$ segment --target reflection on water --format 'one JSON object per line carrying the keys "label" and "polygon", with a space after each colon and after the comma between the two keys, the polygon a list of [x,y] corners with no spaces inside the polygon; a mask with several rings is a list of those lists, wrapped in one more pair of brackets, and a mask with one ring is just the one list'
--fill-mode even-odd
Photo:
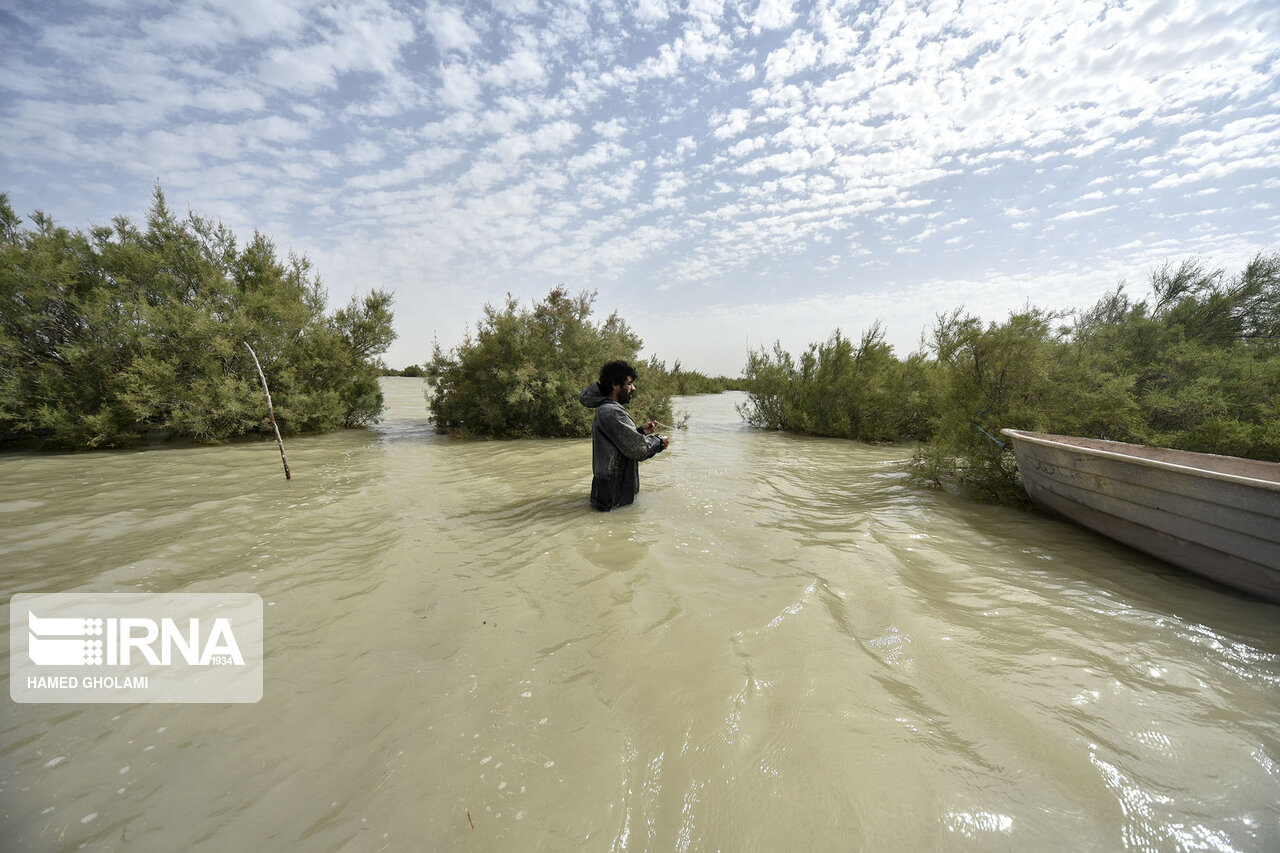
{"label": "reflection on water", "polygon": [[434,434],[425,420],[419,379],[385,379],[392,411],[378,429],[288,441],[293,482],[283,480],[275,444],[0,458],[0,572],[6,591],[227,591],[260,593],[267,605],[265,698],[257,705],[8,705],[0,741],[0,847],[6,850],[143,849],[469,850],[1280,849],[1280,608],[1243,598],[1062,523],[910,487],[902,470],[908,449],[749,431],[737,419],[734,394],[682,400],[692,417],[669,451],[644,464],[638,504],[606,515],[588,508],[589,441],[457,442]]}

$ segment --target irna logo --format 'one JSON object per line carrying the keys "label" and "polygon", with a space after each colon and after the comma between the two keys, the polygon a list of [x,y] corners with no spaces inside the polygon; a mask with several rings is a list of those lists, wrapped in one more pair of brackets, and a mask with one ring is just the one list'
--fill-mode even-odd
{"label": "irna logo", "polygon": [[149,618],[40,617],[28,610],[28,655],[32,663],[41,666],[70,666],[91,665],[130,666],[136,654],[152,666],[169,666],[177,655],[188,665],[232,664],[242,666],[246,665],[228,618],[214,618],[210,628],[202,632],[200,618],[189,618],[184,631],[172,618],[160,618],[159,623]]}
{"label": "irna logo", "polygon": [[261,698],[263,673],[263,610],[261,597],[253,594],[60,594],[15,595],[10,602],[10,695],[17,702],[256,702]]}

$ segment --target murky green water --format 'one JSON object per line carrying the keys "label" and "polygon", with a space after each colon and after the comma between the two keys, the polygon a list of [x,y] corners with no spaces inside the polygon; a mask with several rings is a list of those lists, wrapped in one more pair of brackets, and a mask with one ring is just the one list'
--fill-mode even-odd
{"label": "murky green water", "polygon": [[256,592],[266,601],[266,690],[257,705],[18,705],[7,700],[0,736],[0,850],[1072,850],[1280,850],[1280,608],[1245,599],[1059,522],[910,488],[902,472],[906,450],[748,431],[734,413],[735,394],[684,400],[691,422],[665,454],[643,464],[640,502],[610,515],[588,509],[589,441],[456,442],[433,435],[425,421],[418,380],[386,380],[392,412],[378,429],[288,442],[294,481],[284,481],[274,445],[0,458],[0,573],[4,593],[64,591]]}

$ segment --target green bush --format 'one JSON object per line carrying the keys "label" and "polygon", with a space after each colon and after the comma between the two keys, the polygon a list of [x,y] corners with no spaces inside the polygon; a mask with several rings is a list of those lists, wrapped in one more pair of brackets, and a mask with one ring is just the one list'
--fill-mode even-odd
{"label": "green bush", "polygon": [[382,409],[376,359],[392,342],[390,295],[377,290],[329,316],[325,308],[325,294],[305,257],[278,261],[272,242],[257,232],[243,248],[225,227],[192,214],[177,220],[158,188],[143,231],[123,217],[84,233],[58,227],[41,211],[32,215],[34,230],[24,230],[4,195],[0,193],[0,432],[7,440],[36,440],[46,446],[77,448],[122,446],[158,435],[212,442],[247,433],[270,433],[261,386],[245,341],[255,349],[270,384],[278,423],[286,434],[362,425],[376,420]]}
{"label": "green bush", "polygon": [[501,308],[488,305],[474,335],[468,334],[457,348],[446,352],[437,345],[428,368],[428,406],[438,432],[458,435],[503,438],[534,437],[577,437],[589,435],[594,412],[579,403],[580,391],[596,380],[601,366],[612,359],[626,359],[641,371],[631,411],[637,423],[650,419],[671,423],[671,377],[656,359],[643,366],[637,360],[642,342],[615,312],[602,322],[591,321],[594,292],[572,297],[559,286],[531,308],[522,308],[510,294]]}
{"label": "green bush", "polygon": [[394,376],[412,378],[425,378],[426,372],[422,366],[412,364],[402,369],[398,370],[388,368],[381,370],[381,375],[388,376]]}
{"label": "green bush", "polygon": [[1280,461],[1280,255],[1258,256],[1235,278],[1191,260],[1161,268],[1151,275],[1151,298],[1134,302],[1119,288],[1076,316],[1070,326],[1051,327],[1061,316],[1032,308],[984,328],[976,319],[953,314],[940,318],[933,331],[932,350],[943,370],[936,436],[916,452],[912,467],[917,476],[936,483],[955,482],[1001,502],[1025,501],[1012,457],[979,429],[998,437],[999,428],[1009,427]]}
{"label": "green bush", "polygon": [[747,423],[767,429],[782,429],[811,434],[881,442],[927,437],[932,430],[933,368],[924,358],[913,356],[904,362],[895,359],[877,322],[863,336],[857,347],[838,330],[823,344],[812,344],[798,363],[776,343],[771,353],[763,349],[750,352],[744,373],[749,399],[738,408]]}
{"label": "green bush", "polygon": [[1016,424],[1025,429],[1045,430],[1053,422],[1055,395],[1065,377],[1059,354],[1059,339],[1052,326],[1057,316],[1035,308],[1014,314],[1005,323],[984,325],[977,318],[955,311],[939,318],[933,329],[930,347],[939,369],[934,432],[930,441],[918,448],[912,464],[916,475],[936,483],[952,480],[999,501],[1020,501],[1021,489],[1014,460],[1002,447],[998,429]]}
{"label": "green bush", "polygon": [[710,377],[698,371],[685,370],[678,359],[670,370],[671,386],[671,394],[683,396],[722,393],[735,387],[740,384],[725,376]]}
{"label": "green bush", "polygon": [[750,395],[740,411],[747,422],[760,427],[876,441],[913,437],[921,440],[910,466],[915,477],[933,484],[949,483],[998,502],[1025,502],[1016,464],[998,431],[1008,427],[1280,461],[1280,254],[1258,255],[1235,277],[1191,259],[1153,272],[1149,298],[1133,302],[1120,286],[1088,310],[1067,314],[1028,306],[1000,323],[986,323],[959,310],[937,317],[926,352],[895,360],[876,323],[857,346],[837,330],[824,344],[813,344],[797,363],[782,347],[750,352],[744,374]]}

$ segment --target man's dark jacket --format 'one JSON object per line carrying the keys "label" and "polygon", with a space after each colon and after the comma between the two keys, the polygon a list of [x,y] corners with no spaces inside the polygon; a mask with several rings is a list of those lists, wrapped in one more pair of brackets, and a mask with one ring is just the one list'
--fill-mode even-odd
{"label": "man's dark jacket", "polygon": [[638,462],[652,457],[663,450],[661,437],[654,435],[644,435],[621,404],[600,392],[599,383],[594,383],[580,394],[582,405],[595,409],[593,428],[593,477],[590,496],[592,506],[599,510],[609,510],[632,503],[639,489]]}

